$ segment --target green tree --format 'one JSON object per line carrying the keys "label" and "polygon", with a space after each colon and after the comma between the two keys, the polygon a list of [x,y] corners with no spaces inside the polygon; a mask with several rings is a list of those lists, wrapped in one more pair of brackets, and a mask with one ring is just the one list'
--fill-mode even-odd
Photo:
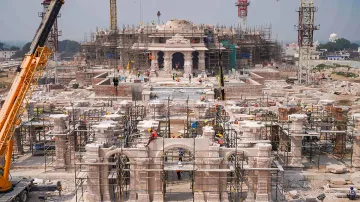
{"label": "green tree", "polygon": [[29,51],[31,44],[30,42],[26,43],[22,48],[22,49],[17,51],[12,57],[13,58],[24,58],[24,55]]}
{"label": "green tree", "polygon": [[344,38],[340,38],[333,42],[329,42],[325,44],[320,44],[318,47],[318,49],[326,49],[331,52],[335,51],[339,51],[347,49],[356,50],[358,49],[359,45],[355,43],[352,43],[348,40]]}
{"label": "green tree", "polygon": [[9,50],[14,51],[19,51],[20,49],[20,48],[15,46],[11,46],[9,49]]}

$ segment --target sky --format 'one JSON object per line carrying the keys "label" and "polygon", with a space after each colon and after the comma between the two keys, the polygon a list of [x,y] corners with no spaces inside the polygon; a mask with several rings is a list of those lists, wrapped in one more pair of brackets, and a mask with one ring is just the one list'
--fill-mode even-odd
{"label": "sky", "polygon": [[[161,12],[161,21],[164,22],[175,18],[180,19],[190,20],[195,23],[200,23],[226,25],[236,25],[238,21],[235,0],[117,0],[118,4],[118,23],[120,28],[124,24],[139,24],[142,15],[143,23],[154,21],[157,22],[157,11]],[[348,39],[352,41],[360,40],[360,11],[360,0],[315,0],[315,4],[318,8],[315,18],[315,24],[320,25],[320,30],[315,32],[315,40],[323,41],[327,41],[331,33],[336,33],[339,37]],[[65,0],[65,4],[61,11],[61,18],[59,18],[59,28],[63,34],[59,40],[69,39],[83,42],[85,34],[96,30],[96,28],[109,28],[109,0]],[[298,14],[296,11],[300,4],[300,0],[250,0],[251,3],[249,8],[248,21],[248,26],[258,26],[267,24],[271,24],[273,29],[273,38],[285,42],[296,41],[297,37],[297,33],[294,27],[298,21]],[[41,0],[1,0],[0,7],[0,41],[18,40],[25,41],[31,41],[40,22],[38,14],[42,9]],[[140,10],[140,1],[142,6]]]}

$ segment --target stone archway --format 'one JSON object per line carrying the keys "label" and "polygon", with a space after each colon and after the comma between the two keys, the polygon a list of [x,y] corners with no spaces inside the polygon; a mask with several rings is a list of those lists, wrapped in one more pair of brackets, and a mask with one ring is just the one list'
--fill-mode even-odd
{"label": "stone archway", "polygon": [[[199,68],[199,53],[198,51],[194,51],[193,53],[192,51],[192,60],[193,68],[194,70]],[[201,66],[200,68],[202,68]]]}
{"label": "stone archway", "polygon": [[163,51],[159,51],[158,53],[157,51],[157,60],[159,69],[163,69],[164,67],[164,52]]}
{"label": "stone archway", "polygon": [[[221,168],[223,169],[227,169],[231,167],[235,170],[232,172],[226,172],[220,173],[220,184],[222,185],[226,184],[228,186],[222,186],[219,188],[221,193],[227,193],[225,194],[229,196],[229,201],[237,200],[240,199],[241,201],[245,199],[247,195],[243,195],[241,192],[235,193],[235,190],[236,192],[238,186],[241,186],[240,182],[235,178],[237,178],[245,176],[245,170],[240,168],[242,168],[249,165],[249,160],[250,157],[248,152],[244,150],[240,150],[236,151],[231,151],[225,154],[224,158],[222,159]],[[245,179],[247,178],[242,178]]]}
{"label": "stone archway", "polygon": [[175,52],[172,56],[172,69],[177,70],[182,70],[184,69],[185,59],[185,55],[183,53],[179,52]]}
{"label": "stone archway", "polygon": [[[165,170],[164,177],[166,178],[166,182],[161,188],[165,193],[165,201],[177,199],[175,200],[187,201],[193,199],[193,192],[188,188],[195,185],[192,182],[192,177],[195,173],[193,171],[185,169],[180,171],[172,170]],[[167,167],[177,167],[179,163],[183,166],[178,166],[182,168],[187,168],[187,166],[191,166],[194,159],[194,152],[192,148],[185,144],[173,144],[164,148],[164,153],[160,154],[164,161],[164,165]],[[181,183],[183,186],[180,187],[176,184]]]}
{"label": "stone archway", "polygon": [[130,183],[131,178],[130,175],[130,162],[129,158],[125,154],[119,153],[114,153],[107,159],[109,163],[108,169],[109,169],[108,183],[109,187],[109,197],[111,201],[119,201],[122,199],[128,200],[130,197],[130,190],[131,192]]}
{"label": "stone archway", "polygon": [[[113,166],[117,166],[113,162],[119,158],[126,161],[122,161],[124,176],[129,176],[123,179],[122,177],[123,181],[117,181],[123,184],[122,190],[123,196],[130,200],[136,199],[136,189],[138,179],[137,174],[135,170],[136,158],[136,153],[126,150],[122,148],[118,148],[113,150],[108,151],[105,155],[104,160],[106,164],[113,164],[111,165],[105,165],[102,170],[104,177],[102,183],[103,185],[104,199],[111,201],[118,201],[116,200],[110,200],[114,195],[114,185],[117,185],[113,181],[119,180],[118,179],[111,181],[111,173],[115,178],[119,174],[113,174],[112,170]],[[117,170],[122,170],[120,169],[114,169]],[[119,188],[117,187],[115,186],[115,188]],[[127,190],[123,187],[127,188]]]}

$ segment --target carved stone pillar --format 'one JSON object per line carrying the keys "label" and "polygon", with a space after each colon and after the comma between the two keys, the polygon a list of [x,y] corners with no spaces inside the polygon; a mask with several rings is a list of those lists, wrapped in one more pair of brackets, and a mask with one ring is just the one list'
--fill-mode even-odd
{"label": "carved stone pillar", "polygon": [[89,172],[87,172],[87,184],[86,188],[87,190],[84,197],[85,198],[85,202],[95,202],[102,201],[102,190],[100,182],[101,176],[100,167],[95,164],[100,162],[99,153],[100,147],[102,147],[102,145],[98,144],[90,144],[86,145],[86,158],[84,158],[85,162],[89,164],[88,168]]}
{"label": "carved stone pillar", "polygon": [[157,119],[163,117],[164,113],[163,115],[163,110],[164,106],[165,106],[163,102],[156,100],[149,102],[148,107],[149,105],[149,112],[148,116],[152,118],[153,119]]}
{"label": "carved stone pillar", "polygon": [[[220,172],[208,172],[207,174],[209,177],[207,181],[206,190],[208,191],[207,202],[216,202],[220,201],[220,194],[219,186],[212,186],[214,185],[218,185],[220,182],[220,178],[219,180],[220,174]],[[210,159],[209,160],[209,169],[219,169],[219,166],[222,159],[218,158],[212,158]],[[219,150],[219,147],[217,147],[217,150]]]}
{"label": "carved stone pillar", "polygon": [[[356,137],[354,138],[353,153],[353,166],[358,167],[360,167],[360,137]],[[354,113],[353,118],[355,121],[355,133],[358,133],[360,130],[360,114],[355,114]]]}
{"label": "carved stone pillar", "polygon": [[203,67],[205,71],[205,51],[199,51],[199,55],[198,58],[199,56],[198,69],[200,71],[202,71]]}
{"label": "carved stone pillar", "polygon": [[293,115],[289,115],[289,120],[293,122],[292,123],[290,130],[290,134],[291,134],[290,138],[291,142],[291,161],[290,166],[298,167],[302,167],[302,137],[300,136],[296,136],[296,134],[302,134],[302,130],[304,121],[306,120],[307,116],[303,114],[291,114]]}
{"label": "carved stone pillar", "polygon": [[188,78],[190,73],[191,76],[193,71],[192,62],[192,52],[186,52],[185,54],[184,69],[184,75],[182,75],[186,78]]}
{"label": "carved stone pillar", "polygon": [[171,73],[172,65],[171,59],[172,57],[171,52],[165,51],[164,54],[164,69],[166,73]]}
{"label": "carved stone pillar", "polygon": [[[196,171],[198,172],[194,172],[195,178],[195,185],[194,185],[195,190],[200,190],[194,193],[194,197],[195,201],[200,202],[205,202],[205,197],[203,192],[201,191],[204,190],[204,185],[206,184],[204,180],[205,173],[204,172]],[[201,160],[195,158],[195,165],[196,165],[198,169],[204,168],[205,166],[204,167],[205,162],[201,159]]]}
{"label": "carved stone pillar", "polygon": [[[271,175],[271,171],[261,170],[257,170],[256,172],[255,170],[255,175],[257,178],[256,194],[256,202],[269,202],[271,199],[271,189],[270,184],[271,186],[271,181],[270,177]],[[260,143],[262,144],[257,144],[258,150],[258,157],[256,157],[256,162],[257,168],[270,168],[270,158],[271,146],[270,144],[266,144]]]}
{"label": "carved stone pillar", "polygon": [[37,102],[33,101],[30,100],[27,105],[27,108],[28,118],[31,119],[33,118],[35,114],[34,113],[34,108],[36,103]]}
{"label": "carved stone pillar", "polygon": [[66,157],[71,154],[69,154],[71,147],[70,149],[70,145],[67,144],[67,140],[66,135],[67,137],[68,130],[66,127],[66,120],[69,116],[62,114],[57,114],[53,115],[50,115],[50,117],[54,123],[54,127],[52,131],[51,130],[51,135],[55,137],[56,157],[56,161],[55,168],[58,169],[64,169],[68,166],[70,159]]}
{"label": "carved stone pillar", "polygon": [[21,132],[20,127],[17,127],[14,132],[15,143],[14,146],[14,151],[15,151],[19,154],[21,155],[25,153],[24,152],[22,143],[21,138]]}
{"label": "carved stone pillar", "polygon": [[157,51],[152,51],[151,69],[150,74],[151,77],[155,77],[156,75],[156,71],[160,70],[159,69],[158,62],[158,58]]}

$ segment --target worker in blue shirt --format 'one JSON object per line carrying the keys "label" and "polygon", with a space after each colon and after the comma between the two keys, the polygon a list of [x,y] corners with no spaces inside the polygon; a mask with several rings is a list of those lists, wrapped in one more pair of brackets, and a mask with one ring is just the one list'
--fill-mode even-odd
{"label": "worker in blue shirt", "polygon": [[349,195],[349,199],[352,200],[356,200],[356,192],[353,187],[350,187]]}

